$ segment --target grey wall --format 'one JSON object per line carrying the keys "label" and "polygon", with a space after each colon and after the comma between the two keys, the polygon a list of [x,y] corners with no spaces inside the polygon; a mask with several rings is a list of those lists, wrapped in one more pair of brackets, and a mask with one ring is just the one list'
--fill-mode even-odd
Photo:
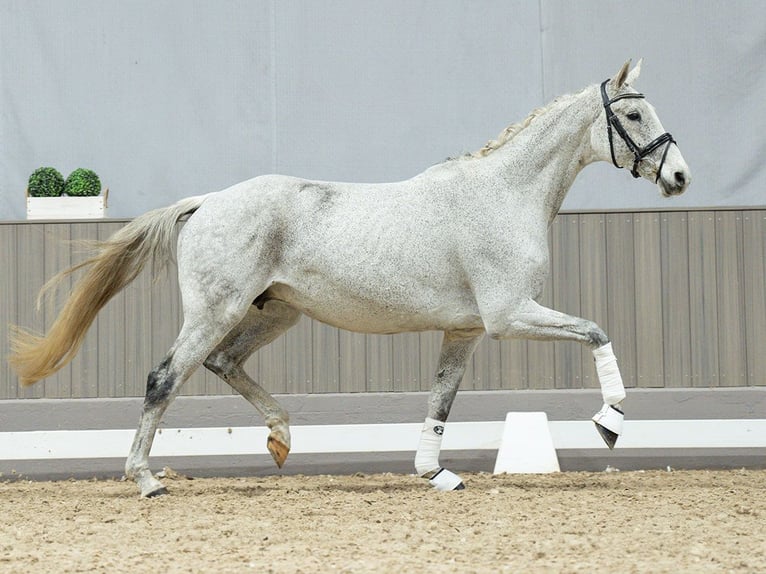
{"label": "grey wall", "polygon": [[407,178],[447,156],[476,149],[506,126],[561,93],[574,91],[612,75],[627,57],[645,57],[644,73],[639,84],[679,142],[696,180],[689,193],[668,203],[648,186],[631,185],[630,176],[605,164],[587,169],[564,204],[569,209],[766,205],[766,114],[762,113],[766,94],[766,5],[759,0],[726,2],[680,1],[544,0],[448,1],[337,1],[67,0],[0,0],[0,219],[24,218],[24,185],[33,168],[53,164],[65,174],[79,165],[95,169],[110,189],[110,216],[130,217],[185,196],[215,190],[260,173],[278,172],[332,180],[380,181]]}

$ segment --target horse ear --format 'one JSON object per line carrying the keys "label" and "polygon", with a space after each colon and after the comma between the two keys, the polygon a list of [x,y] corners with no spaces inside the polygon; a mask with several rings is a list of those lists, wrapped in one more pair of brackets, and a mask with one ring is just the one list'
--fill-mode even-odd
{"label": "horse ear", "polygon": [[633,85],[639,76],[641,71],[642,59],[639,59],[636,65],[627,75],[625,82],[631,85]]}
{"label": "horse ear", "polygon": [[615,77],[610,81],[615,89],[619,89],[625,82],[628,75],[629,65],[630,67],[631,60],[629,60],[624,63],[622,67]]}

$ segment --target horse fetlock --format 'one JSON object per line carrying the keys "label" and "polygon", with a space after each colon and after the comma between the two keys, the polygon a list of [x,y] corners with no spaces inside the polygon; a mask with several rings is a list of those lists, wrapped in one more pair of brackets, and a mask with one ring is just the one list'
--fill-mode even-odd
{"label": "horse fetlock", "polygon": [[594,323],[592,323],[591,328],[587,332],[588,341],[588,345],[591,349],[595,349],[603,346],[609,343],[609,339],[603,330]]}

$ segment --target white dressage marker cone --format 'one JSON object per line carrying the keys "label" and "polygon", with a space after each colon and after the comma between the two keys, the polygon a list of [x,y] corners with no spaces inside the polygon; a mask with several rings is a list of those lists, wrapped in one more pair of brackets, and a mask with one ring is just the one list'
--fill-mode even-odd
{"label": "white dressage marker cone", "polygon": [[546,412],[509,412],[507,414],[493,474],[508,473],[544,473],[559,472],[560,468],[549,427]]}

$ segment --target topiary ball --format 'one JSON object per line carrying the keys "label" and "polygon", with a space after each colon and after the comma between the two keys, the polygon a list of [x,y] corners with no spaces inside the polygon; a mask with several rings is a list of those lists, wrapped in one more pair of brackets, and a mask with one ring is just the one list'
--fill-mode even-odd
{"label": "topiary ball", "polygon": [[101,183],[97,174],[91,170],[82,168],[78,168],[71,173],[67,178],[65,183],[64,192],[70,196],[98,196],[101,191]]}
{"label": "topiary ball", "polygon": [[64,190],[65,184],[64,178],[59,171],[52,167],[42,167],[35,170],[30,176],[28,182],[28,194],[33,197],[54,197],[61,196]]}

